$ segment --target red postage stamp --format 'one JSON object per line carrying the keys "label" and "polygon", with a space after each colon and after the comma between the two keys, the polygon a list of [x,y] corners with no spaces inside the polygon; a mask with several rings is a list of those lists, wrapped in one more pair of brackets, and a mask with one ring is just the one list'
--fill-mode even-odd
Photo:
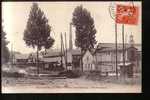
{"label": "red postage stamp", "polygon": [[116,14],[116,23],[124,24],[137,25],[138,23],[138,7],[134,6],[121,5],[117,5]]}

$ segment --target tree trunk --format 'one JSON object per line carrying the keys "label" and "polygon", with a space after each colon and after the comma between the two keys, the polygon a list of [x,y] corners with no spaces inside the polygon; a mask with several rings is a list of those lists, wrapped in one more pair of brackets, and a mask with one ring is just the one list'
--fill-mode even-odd
{"label": "tree trunk", "polygon": [[39,52],[39,47],[37,45],[37,61],[36,59],[37,65],[37,73],[39,76],[39,57],[38,50]]}
{"label": "tree trunk", "polygon": [[81,70],[83,73],[83,60],[82,62],[83,54],[83,50],[81,50]]}

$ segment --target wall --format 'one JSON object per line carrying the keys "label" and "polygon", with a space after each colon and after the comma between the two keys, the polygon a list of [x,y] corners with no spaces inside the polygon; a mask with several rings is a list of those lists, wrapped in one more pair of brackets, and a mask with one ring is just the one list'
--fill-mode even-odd
{"label": "wall", "polygon": [[92,55],[89,51],[85,51],[87,52],[84,54],[82,61],[83,59],[83,71],[86,71],[95,70],[94,59]]}
{"label": "wall", "polygon": [[[115,72],[116,70],[116,55],[115,51],[106,51],[102,52],[97,52],[95,55],[95,61],[97,61],[96,65],[97,64],[96,68],[97,66],[97,70],[100,70],[106,72],[104,71]],[[139,56],[135,62],[134,72],[136,71],[140,71],[141,69],[141,59],[140,54],[141,56],[141,52],[140,51]],[[122,52],[120,49],[117,54],[117,58],[118,64],[121,63],[122,63],[123,59],[122,56]],[[128,56],[129,56],[127,52],[128,52],[126,49],[125,54],[125,62],[129,62]],[[119,65],[118,67],[119,70]]]}

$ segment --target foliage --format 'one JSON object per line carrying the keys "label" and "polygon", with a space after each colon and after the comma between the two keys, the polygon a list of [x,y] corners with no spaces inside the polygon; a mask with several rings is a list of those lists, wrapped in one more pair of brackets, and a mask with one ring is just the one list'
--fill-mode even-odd
{"label": "foliage", "polygon": [[10,53],[8,47],[7,46],[9,42],[6,40],[6,34],[3,30],[2,28],[1,37],[2,37],[1,40],[2,45],[1,48],[2,52],[1,50],[2,58],[2,63],[7,63],[9,60]]}
{"label": "foliage", "polygon": [[43,47],[47,49],[50,48],[53,44],[54,43],[54,39],[50,36],[51,28],[48,23],[48,19],[45,16],[43,11],[39,8],[37,3],[33,3],[33,5],[30,12],[28,21],[27,22],[27,26],[24,32],[24,38],[23,38],[25,42],[28,46],[32,46],[34,49],[36,45],[39,51],[40,49],[41,51],[42,46]]}
{"label": "foliage", "polygon": [[83,8],[81,4],[80,6],[77,6],[74,11],[73,14],[72,22],[76,29],[76,37],[75,44],[76,46],[81,48],[82,51],[86,51],[85,50],[94,48],[94,45],[98,42],[95,39],[96,30],[95,27],[93,17],[92,19],[91,15],[89,11],[86,10],[88,9]]}

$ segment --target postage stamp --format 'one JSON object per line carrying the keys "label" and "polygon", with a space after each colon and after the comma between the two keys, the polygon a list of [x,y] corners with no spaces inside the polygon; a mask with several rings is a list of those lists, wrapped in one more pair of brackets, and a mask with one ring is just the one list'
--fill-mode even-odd
{"label": "postage stamp", "polygon": [[138,12],[138,7],[134,6],[121,5],[117,5],[116,18],[116,22],[119,23],[124,24],[128,24],[133,25],[131,24],[136,25],[138,24],[138,15],[139,17]]}

